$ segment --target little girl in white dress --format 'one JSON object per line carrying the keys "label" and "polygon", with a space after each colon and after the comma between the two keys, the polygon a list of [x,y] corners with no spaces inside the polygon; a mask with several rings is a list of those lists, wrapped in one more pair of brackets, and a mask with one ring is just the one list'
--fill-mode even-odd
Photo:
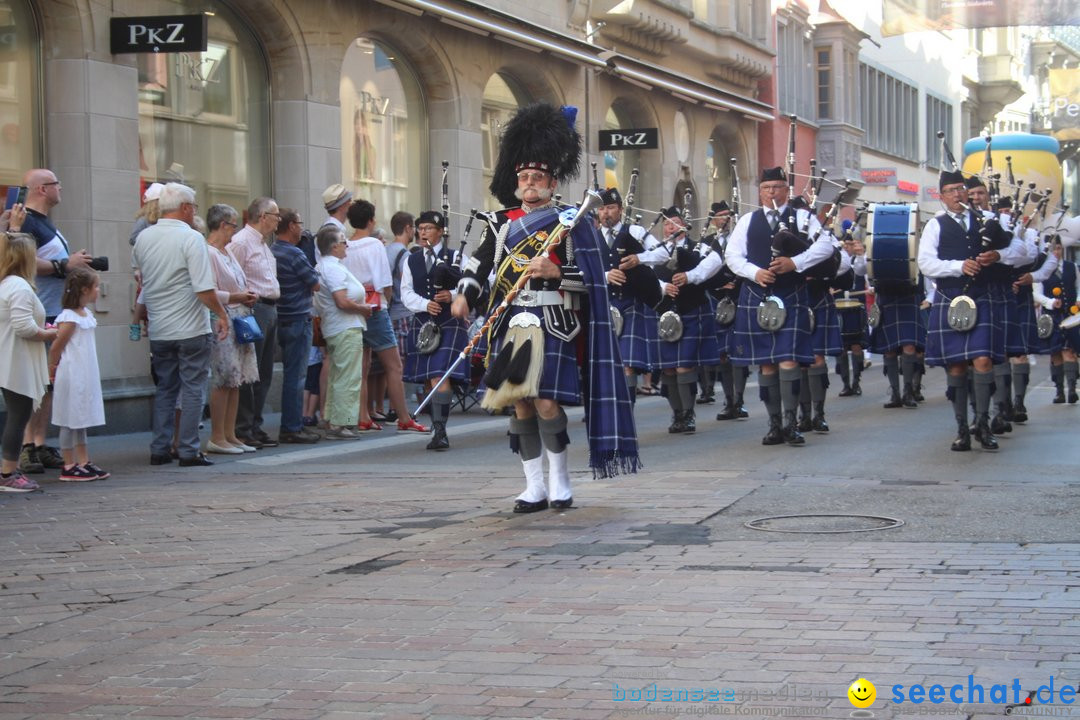
{"label": "little girl in white dress", "polygon": [[62,298],[62,311],[55,322],[59,332],[49,352],[49,373],[54,385],[52,420],[60,429],[60,446],[65,465],[58,479],[69,482],[81,482],[106,479],[111,475],[90,461],[87,447],[86,428],[105,425],[104,410],[95,338],[96,318],[87,306],[96,301],[99,291],[98,274],[86,267],[69,268]]}

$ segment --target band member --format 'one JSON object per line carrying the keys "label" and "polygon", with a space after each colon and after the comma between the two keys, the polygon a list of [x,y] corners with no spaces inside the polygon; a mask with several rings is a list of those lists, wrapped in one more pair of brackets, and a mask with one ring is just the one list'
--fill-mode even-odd
{"label": "band member", "polygon": [[[971,450],[971,437],[967,415],[968,390],[966,376],[968,363],[974,368],[973,386],[975,399],[975,435],[984,450],[997,450],[998,444],[990,429],[989,408],[994,379],[993,362],[1004,358],[1004,336],[994,329],[993,303],[988,278],[983,270],[1001,260],[1010,240],[995,220],[983,220],[967,207],[967,195],[962,174],[958,171],[943,171],[939,180],[939,190],[946,211],[927,222],[921,235],[918,254],[918,265],[923,274],[936,281],[936,290],[930,314],[926,352],[927,365],[947,367],[947,394],[952,402],[958,426],[958,434],[952,445],[954,452]],[[968,330],[953,329],[950,323],[950,304],[959,297],[969,298],[975,305],[974,325]]]}
{"label": "band member", "polygon": [[[421,252],[408,254],[405,270],[401,273],[401,299],[405,307],[414,313],[407,342],[404,375],[406,382],[423,383],[425,394],[429,393],[467,344],[468,339],[466,322],[451,316],[450,309],[462,273],[455,262],[454,253],[444,244],[445,215],[436,211],[427,211],[420,214],[416,224]],[[451,381],[467,383],[469,366],[462,362],[439,386],[431,401],[433,435],[426,448],[430,450],[444,450],[450,447],[445,427],[453,400]]]}
{"label": "band member", "polygon": [[1061,321],[1077,313],[1077,293],[1080,271],[1074,262],[1061,259],[1062,247],[1058,242],[1051,251],[1059,258],[1060,264],[1056,271],[1045,281],[1034,288],[1034,299],[1053,320],[1053,329],[1049,338],[1043,341],[1042,349],[1051,356],[1051,378],[1055,387],[1054,404],[1077,403],[1079,398],[1077,391],[1078,367],[1077,353],[1080,349],[1080,327],[1062,329]]}
{"label": "band member", "polygon": [[[568,427],[563,405],[585,403],[591,467],[597,476],[636,471],[639,463],[633,413],[611,323],[601,237],[591,222],[581,222],[567,235],[552,201],[558,184],[577,175],[582,139],[573,127],[572,110],[539,103],[522,108],[504,127],[499,156],[489,189],[508,209],[490,214],[481,244],[467,264],[451,309],[454,316],[464,321],[479,299],[483,281],[494,270],[490,308],[496,308],[526,273],[526,286],[490,327],[491,347],[483,402],[487,408],[513,405],[515,414],[510,423],[511,447],[521,458],[527,486],[514,503],[514,512],[529,513],[551,507],[568,509],[573,503],[567,464]],[[562,241],[549,251],[548,238],[553,233],[563,233]],[[549,465],[548,484],[544,483],[543,456],[545,450]]]}
{"label": "band member", "polygon": [[[736,365],[731,361],[729,346],[741,281],[728,268],[724,268],[720,286],[710,292],[718,305],[729,302],[731,310],[729,321],[721,322],[721,312],[716,316],[717,341],[720,357],[717,368],[725,398],[724,406],[716,417],[718,421],[749,418],[743,399],[749,368],[744,364]],[[723,200],[711,204],[708,232],[700,245],[711,247],[712,251],[724,258],[728,241],[733,225],[733,214],[727,202]]]}
{"label": "band member", "polygon": [[657,316],[653,308],[661,299],[661,288],[651,267],[639,263],[623,269],[623,261],[629,256],[635,256],[656,245],[657,241],[642,226],[623,223],[623,200],[618,188],[609,188],[601,193],[603,204],[597,211],[601,232],[607,248],[606,260],[608,288],[612,307],[620,314],[621,328],[615,325],[627,384],[632,402],[636,399],[638,376],[658,368]]}
{"label": "band member", "polygon": [[[994,324],[1004,336],[1005,358],[1000,362],[995,362],[993,368],[995,382],[994,403],[996,410],[990,425],[992,433],[999,434],[1013,431],[1009,419],[1012,415],[1011,372],[1010,359],[1023,356],[1027,349],[1022,333],[1016,296],[1013,290],[1014,270],[1009,263],[999,262],[984,268],[993,301]],[[978,176],[970,176],[964,180],[972,209],[989,219],[997,217],[990,207],[988,188]],[[1026,248],[1022,237],[1014,237],[1014,252],[1026,261]]]}
{"label": "band member", "polygon": [[850,287],[833,286],[834,291],[853,291],[860,294],[858,298],[838,298],[837,307],[840,320],[842,351],[836,360],[836,372],[841,378],[843,385],[838,397],[861,396],[861,376],[865,362],[863,350],[868,342],[866,305],[862,295],[867,290],[865,248],[862,242],[863,228],[846,219],[842,223],[842,240],[845,250],[852,259]]}
{"label": "band member", "polygon": [[[892,282],[885,284],[879,283],[875,289],[875,302],[879,320],[870,332],[870,350],[883,356],[884,371],[890,387],[890,399],[882,406],[887,409],[917,407],[917,377],[920,365],[919,353],[925,352],[927,328],[921,306],[925,297],[922,283],[914,284]],[[900,385],[901,375],[903,379],[903,394]]]}
{"label": "band member", "polygon": [[[1046,345],[1038,334],[1033,285],[1049,280],[1058,268],[1059,262],[1058,253],[1045,251],[1039,244],[1039,233],[1032,228],[1024,232],[1018,223],[1015,232],[1022,233],[1028,248],[1028,257],[1035,257],[1034,261],[1015,269],[1016,280],[1014,287],[1016,294],[1021,332],[1027,352],[1022,356],[1011,358],[1013,397],[1013,407],[1012,418],[1014,422],[1025,423],[1028,419],[1028,412],[1025,405],[1026,393],[1030,377],[1029,354],[1040,354],[1046,350]],[[1011,198],[1006,196],[999,200],[998,209],[1004,222],[1011,220],[1012,208]]]}
{"label": "band member", "polygon": [[[714,315],[708,301],[705,285],[723,266],[723,260],[718,253],[710,252],[703,258],[691,244],[686,223],[679,208],[674,206],[662,210],[664,235],[669,258],[655,266],[657,277],[664,282],[664,296],[671,298],[660,320],[660,366],[669,404],[674,412],[669,433],[694,433],[696,429],[695,406],[699,367],[716,365],[719,360]],[[673,323],[681,324],[681,332],[664,333],[665,315]],[[668,314],[668,310],[678,316],[678,320]]]}
{"label": "band member", "polygon": [[[759,187],[759,196],[762,207],[740,218],[728,242],[726,261],[731,270],[745,279],[741,290],[730,351],[733,362],[760,365],[759,385],[769,418],[769,429],[762,442],[766,445],[782,444],[799,445],[806,441],[795,426],[799,393],[800,365],[813,362],[808,298],[801,272],[833,254],[833,245],[816,219],[805,210],[796,211],[788,205],[789,188],[785,171],[779,167],[764,170]],[[773,330],[760,326],[759,308],[766,311],[782,306],[783,321]],[[818,239],[807,247],[810,238]]]}
{"label": "band member", "polygon": [[800,395],[801,418],[798,428],[800,432],[828,433],[830,429],[824,415],[824,406],[828,385],[828,369],[825,356],[838,356],[843,350],[839,315],[831,291],[832,284],[840,282],[849,290],[853,284],[852,257],[830,233],[829,237],[833,244],[833,253],[824,261],[808,268],[804,274],[806,280],[808,297],[814,319],[811,340],[815,361],[807,368],[803,368]]}

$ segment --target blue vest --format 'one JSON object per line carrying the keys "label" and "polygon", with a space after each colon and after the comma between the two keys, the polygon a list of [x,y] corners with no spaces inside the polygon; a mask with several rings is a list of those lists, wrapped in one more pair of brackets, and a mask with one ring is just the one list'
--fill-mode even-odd
{"label": "blue vest", "polygon": [[[437,291],[434,285],[433,273],[429,275],[426,265],[426,259],[427,249],[422,251],[410,253],[408,259],[408,268],[411,274],[414,292],[431,301]],[[436,255],[436,261],[441,260],[451,262],[452,254],[444,244],[442,248]],[[450,318],[450,306],[443,304],[441,312],[436,319],[442,321]],[[427,317],[428,313],[424,312],[417,315]]]}
{"label": "blue vest", "polygon": [[[982,239],[978,232],[977,220],[968,212],[968,229],[966,233],[958,222],[949,214],[938,216],[931,221],[939,223],[938,258],[944,260],[962,260],[973,259],[983,251]],[[980,272],[974,279],[967,276],[937,278],[936,283],[939,288],[950,290],[962,290],[971,280],[971,288],[985,288],[989,282],[984,272]]]}
{"label": "blue vest", "polygon": [[[623,256],[618,252],[619,248],[626,247],[628,242],[635,241],[630,234],[628,224],[623,223],[611,246],[607,246],[603,231],[600,238],[604,241],[606,265],[606,270],[617,269]],[[630,297],[625,285],[621,286],[608,284],[609,296],[618,299],[624,299]]]}
{"label": "blue vest", "polygon": [[[764,210],[760,209],[752,213],[747,235],[747,260],[760,268],[768,269],[772,260],[772,239],[775,233],[770,227]],[[792,272],[778,276],[773,286],[777,289],[790,289],[802,284],[803,278],[800,273]],[[782,222],[793,232],[797,232],[797,220],[795,211],[788,205],[780,215],[777,229]]]}
{"label": "blue vest", "polygon": [[1063,261],[1061,264],[1063,299],[1063,307],[1067,314],[1070,307],[1076,303],[1077,299],[1076,268],[1075,262],[1067,261]]}

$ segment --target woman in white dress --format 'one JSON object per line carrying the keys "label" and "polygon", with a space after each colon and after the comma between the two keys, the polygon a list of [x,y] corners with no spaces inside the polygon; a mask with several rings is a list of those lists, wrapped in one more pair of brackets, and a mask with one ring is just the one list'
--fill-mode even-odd
{"label": "woman in white dress", "polygon": [[[214,339],[211,351],[212,390],[210,399],[211,421],[211,436],[206,445],[207,453],[232,454],[255,452],[256,448],[245,444],[236,437],[235,430],[240,385],[259,381],[259,373],[253,344],[238,344],[230,322],[229,335],[225,340]],[[247,280],[241,267],[225,249],[238,227],[238,212],[229,205],[219,204],[208,209],[207,218],[209,252],[218,298],[231,319],[251,315],[258,296],[247,288]]]}

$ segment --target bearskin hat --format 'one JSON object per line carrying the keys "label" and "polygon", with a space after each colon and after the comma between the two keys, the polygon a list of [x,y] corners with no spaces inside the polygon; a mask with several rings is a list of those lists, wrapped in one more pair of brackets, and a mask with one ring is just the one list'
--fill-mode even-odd
{"label": "bearskin hat", "polygon": [[521,169],[534,168],[548,172],[560,183],[577,178],[582,150],[582,138],[574,127],[577,108],[565,106],[560,108],[541,102],[522,107],[504,127],[500,143],[499,155],[489,190],[506,207],[518,205],[520,201],[514,196],[517,186],[517,174]]}

